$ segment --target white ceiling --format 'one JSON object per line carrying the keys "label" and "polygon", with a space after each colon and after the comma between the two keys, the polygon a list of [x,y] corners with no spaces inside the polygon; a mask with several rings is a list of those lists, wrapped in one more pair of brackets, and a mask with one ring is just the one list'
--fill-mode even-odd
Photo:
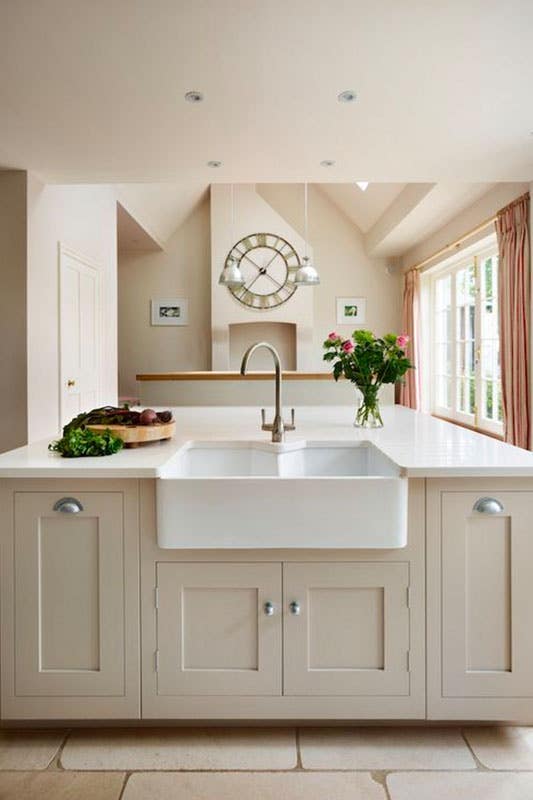
{"label": "white ceiling", "polygon": [[[0,3],[0,164],[33,170],[47,180],[100,182],[175,181],[191,193],[215,181],[255,182],[286,181],[340,182],[479,181],[533,179],[533,108],[531,104],[533,3],[529,0],[449,0],[443,4],[418,0],[349,0],[196,0],[108,0],[104,3],[82,0],[21,0]],[[189,89],[203,90],[206,102],[195,106],[184,102],[183,95]],[[338,104],[336,94],[347,87],[359,92],[355,104]],[[204,166],[209,159],[222,159],[223,167],[216,171]],[[327,171],[318,164],[329,157],[337,163]]]}

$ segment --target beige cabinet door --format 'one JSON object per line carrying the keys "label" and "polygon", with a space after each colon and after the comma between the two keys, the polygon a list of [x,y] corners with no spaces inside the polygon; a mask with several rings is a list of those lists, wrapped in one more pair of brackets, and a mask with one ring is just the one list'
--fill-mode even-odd
{"label": "beige cabinet door", "polygon": [[[134,491],[72,491],[73,499],[54,491],[16,491],[11,495],[13,504],[13,538],[4,541],[5,573],[7,579],[2,592],[6,625],[2,633],[5,657],[2,679],[2,713],[4,718],[45,718],[134,717],[139,715],[138,611],[138,531],[136,519],[136,495]],[[69,513],[59,510],[57,504],[68,502]]]}
{"label": "beige cabinet door", "polygon": [[289,563],[284,565],[284,695],[409,695],[408,653],[409,647],[409,620],[408,597],[409,569],[407,563],[338,562],[334,563]]}
{"label": "beige cabinet door", "polygon": [[533,697],[533,637],[531,633],[533,614],[533,492],[515,491],[491,492],[490,496],[501,504],[502,512],[494,514],[481,513],[472,509],[483,493],[468,491],[445,491],[441,493],[440,512],[440,569],[442,608],[442,697],[491,698]]}
{"label": "beige cabinet door", "polygon": [[158,695],[279,695],[281,691],[281,565],[268,563],[158,563],[157,568],[157,649],[156,658]]}

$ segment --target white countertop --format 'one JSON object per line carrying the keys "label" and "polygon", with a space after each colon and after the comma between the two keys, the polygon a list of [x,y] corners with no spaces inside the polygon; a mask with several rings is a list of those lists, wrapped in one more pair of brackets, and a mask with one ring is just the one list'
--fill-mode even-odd
{"label": "white countertop", "polygon": [[[380,430],[369,431],[352,427],[354,409],[345,406],[315,407],[296,408],[297,431],[286,433],[286,441],[371,441],[410,477],[533,476],[533,453],[417,412],[398,406],[389,406],[382,409],[385,426]],[[46,450],[49,439],[0,455],[0,478],[57,478],[61,477],[108,478],[154,478],[159,476],[163,467],[179,448],[189,441],[231,441],[240,440],[269,441],[269,434],[261,431],[259,409],[247,407],[183,407],[173,409],[177,425],[176,436],[170,441],[145,445],[134,449],[126,449],[110,457],[67,459]]]}

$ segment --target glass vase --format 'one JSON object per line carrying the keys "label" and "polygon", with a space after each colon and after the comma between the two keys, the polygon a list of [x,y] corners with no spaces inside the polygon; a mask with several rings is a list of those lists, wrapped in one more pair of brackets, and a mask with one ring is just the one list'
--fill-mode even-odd
{"label": "glass vase", "polygon": [[360,394],[360,400],[357,408],[354,422],[354,426],[369,429],[379,428],[383,427],[383,422],[380,411],[378,393],[380,388],[373,386],[369,387],[358,387]]}

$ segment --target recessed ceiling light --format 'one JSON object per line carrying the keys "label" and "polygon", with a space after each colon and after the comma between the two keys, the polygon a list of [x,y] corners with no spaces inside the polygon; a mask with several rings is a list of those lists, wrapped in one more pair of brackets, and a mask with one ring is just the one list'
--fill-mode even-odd
{"label": "recessed ceiling light", "polygon": [[342,92],[337,96],[338,101],[344,103],[349,103],[354,102],[357,98],[357,93],[353,90],[346,90]]}
{"label": "recessed ceiling light", "polygon": [[207,162],[207,166],[211,168],[218,168],[222,166],[222,162],[217,160],[211,160]]}
{"label": "recessed ceiling light", "polygon": [[324,167],[330,167],[334,166],[336,162],[333,160],[327,159],[320,161],[320,165]]}
{"label": "recessed ceiling light", "polygon": [[191,103],[199,103],[203,101],[204,97],[202,92],[195,90],[191,90],[193,91],[188,91],[185,95],[185,100]]}
{"label": "recessed ceiling light", "polygon": [[369,182],[367,181],[357,181],[356,184],[359,188],[360,190],[364,192],[368,188],[369,184]]}

